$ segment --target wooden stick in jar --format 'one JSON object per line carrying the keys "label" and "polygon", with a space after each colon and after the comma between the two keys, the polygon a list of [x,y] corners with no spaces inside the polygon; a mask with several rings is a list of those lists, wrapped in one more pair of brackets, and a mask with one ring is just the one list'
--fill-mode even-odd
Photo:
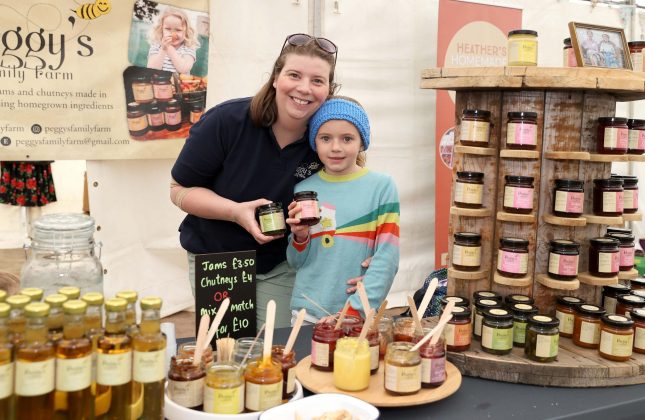
{"label": "wooden stick in jar", "polygon": [[443,313],[437,325],[427,334],[414,346],[409,351],[414,351],[419,349],[426,342],[432,338],[436,336],[437,340],[441,333],[445,325],[452,317],[452,310],[455,306],[453,301],[449,301],[445,308]]}
{"label": "wooden stick in jar", "polygon": [[210,320],[209,314],[203,314],[200,320],[196,339],[196,343],[194,352],[193,357],[193,365],[198,366],[201,361],[202,355],[205,349],[204,343],[207,343],[206,338],[208,331],[208,327]]}
{"label": "wooden stick in jar", "polygon": [[412,297],[410,296],[407,297],[413,320],[415,324],[415,328],[418,332],[422,334],[423,330],[423,329],[419,315],[417,311],[415,303]]}
{"label": "wooden stick in jar", "polygon": [[335,316],[328,311],[326,309],[303,293],[301,293],[301,296],[319,309],[323,312],[327,314],[329,316]]}
{"label": "wooden stick in jar", "polygon": [[347,300],[340,314],[334,329],[337,330],[340,328],[348,310],[350,305],[349,300]]}
{"label": "wooden stick in jar", "polygon": [[253,349],[257,343],[258,340],[263,331],[264,331],[266,324],[263,324],[256,335],[253,342],[252,343],[244,357],[240,364],[240,366],[244,366]]}
{"label": "wooden stick in jar", "polygon": [[379,322],[385,311],[388,303],[387,299],[385,299],[380,306],[374,318],[373,325],[376,327],[378,327]]}
{"label": "wooden stick in jar", "polygon": [[264,341],[264,346],[262,362],[263,364],[267,364],[271,362],[273,336],[275,323],[276,304],[274,300],[270,300],[267,305],[266,320],[266,325]]}
{"label": "wooden stick in jar", "polygon": [[228,308],[230,303],[230,299],[226,297],[222,302],[217,312],[214,320],[208,332],[207,339],[203,350],[205,350],[207,346],[212,340]]}
{"label": "wooden stick in jar", "polygon": [[369,312],[370,312],[371,308],[370,306],[368,297],[363,283],[362,281],[357,283],[357,288],[363,309],[366,317]]}
{"label": "wooden stick in jar", "polygon": [[418,312],[422,318],[423,317],[438,285],[438,280],[435,276],[431,281],[427,288],[423,298],[418,309]]}
{"label": "wooden stick in jar", "polygon": [[283,351],[284,356],[290,352],[294,345],[300,329],[303,323],[306,313],[306,309],[302,308],[298,313],[296,321],[293,326],[290,335],[286,344]]}
{"label": "wooden stick in jar", "polygon": [[375,314],[373,309],[371,309],[368,314],[362,328],[361,332],[359,336],[359,341],[366,338],[367,334],[370,329],[370,324],[371,324]]}

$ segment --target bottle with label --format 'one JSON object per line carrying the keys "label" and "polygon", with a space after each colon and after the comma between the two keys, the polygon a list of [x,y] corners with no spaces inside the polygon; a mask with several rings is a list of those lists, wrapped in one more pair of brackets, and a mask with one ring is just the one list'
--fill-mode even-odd
{"label": "bottle with label", "polygon": [[598,216],[611,217],[622,216],[624,209],[624,191],[622,178],[611,178],[607,179],[594,179],[593,196],[593,214]]}
{"label": "bottle with label", "polygon": [[421,358],[419,350],[411,351],[414,344],[409,342],[398,342],[394,341],[388,345],[384,362],[384,386],[387,393],[395,395],[409,395],[417,393],[421,388]]}
{"label": "bottle with label", "polygon": [[22,341],[24,337],[26,325],[26,319],[24,315],[24,309],[31,301],[29,297],[21,294],[17,294],[11,296],[6,299],[6,303],[10,305],[11,309],[8,321],[8,326],[9,338],[14,347],[16,349]]}
{"label": "bottle with label", "polygon": [[629,360],[632,354],[633,348],[634,332],[633,327],[634,321],[624,316],[606,314],[601,319],[601,335],[599,349],[600,356],[609,360],[623,362]]}
{"label": "bottle with label", "polygon": [[469,171],[458,171],[454,186],[454,192],[453,197],[455,206],[462,208],[471,208],[478,209],[483,207],[484,179],[484,173]]}
{"label": "bottle with label", "polygon": [[527,214],[531,213],[533,209],[534,193],[534,177],[524,176],[506,175],[503,200],[503,210],[510,213]]}
{"label": "bottle with label", "polygon": [[619,247],[619,241],[616,239],[604,237],[605,238],[593,238],[589,240],[590,244],[589,249],[588,268],[589,273],[593,276],[600,277],[613,277],[617,275],[619,271],[620,258]]}
{"label": "bottle with label", "polygon": [[368,388],[370,380],[370,355],[369,344],[367,340],[356,337],[345,337],[338,340],[334,356],[334,365],[333,378],[334,386],[341,390],[350,391],[361,391]]}
{"label": "bottle with label", "polygon": [[508,32],[508,53],[507,58],[508,66],[537,66],[538,56],[538,32],[533,30],[519,29]]}
{"label": "bottle with label", "polygon": [[507,148],[512,149],[535,150],[538,142],[537,117],[537,112],[508,112],[507,116],[508,116],[506,143]]}
{"label": "bottle with label", "polygon": [[131,338],[138,333],[138,328],[136,324],[137,315],[136,312],[136,304],[138,297],[137,291],[127,290],[123,291],[118,291],[115,296],[126,300],[127,304],[125,312],[125,320],[128,336],[129,334]]}
{"label": "bottle with label", "polygon": [[104,334],[103,323],[103,303],[104,299],[102,294],[97,292],[88,292],[83,295],[82,299],[87,305],[87,309],[84,318],[85,331],[86,337],[92,342],[92,392],[94,396],[104,393],[109,389],[96,384],[97,368],[97,353],[98,339]]}
{"label": "bottle with label", "polygon": [[170,399],[181,406],[193,409],[198,411],[202,411],[206,373],[203,362],[197,364],[193,364],[193,356],[179,355],[173,356],[168,374],[168,395]]}
{"label": "bottle with label", "polygon": [[300,224],[310,226],[318,224],[320,220],[319,203],[317,197],[317,193],[314,191],[302,191],[294,194],[294,200],[300,205],[300,211],[294,216],[300,220]]}
{"label": "bottle with label", "polygon": [[528,272],[529,250],[528,252],[529,241],[521,238],[516,238],[504,237],[500,239],[500,246],[498,250],[497,261],[497,272],[504,277],[518,278],[526,276]]}
{"label": "bottle with label", "polygon": [[94,399],[91,393],[92,343],[85,335],[84,316],[88,305],[82,300],[72,300],[64,303],[62,308],[64,312],[64,321],[63,338],[59,341],[56,352],[56,412],[57,418],[63,418],[72,420],[93,418]]}
{"label": "bottle with label", "polygon": [[[245,402],[245,384],[244,371],[239,364],[232,362],[218,362],[213,364],[208,368],[206,382],[204,388],[204,412],[215,414],[238,414],[244,412]],[[281,402],[281,388],[277,399]],[[282,384],[282,378],[280,377],[279,381],[280,387]]]}
{"label": "bottle with label", "polygon": [[577,278],[579,261],[579,251],[580,245],[576,242],[564,239],[555,239],[550,241],[549,246],[549,251],[547,271],[549,277],[557,280],[568,281],[573,280]]}
{"label": "bottle with label", "polygon": [[[448,351],[459,352],[468,350],[472,340],[472,320],[470,308],[468,306],[454,306],[452,313],[452,317],[446,326],[444,331],[445,343],[447,346]],[[421,352],[423,358],[423,346]]]}
{"label": "bottle with label", "polygon": [[29,297],[31,302],[38,302],[42,301],[44,294],[44,293],[43,289],[35,287],[28,287],[20,290],[19,294],[21,294]]}
{"label": "bottle with label", "polygon": [[270,203],[268,204],[259,206],[256,210],[261,231],[264,235],[271,236],[278,236],[283,235],[287,232],[282,205],[279,203]]}
{"label": "bottle with label", "polygon": [[283,402],[288,401],[295,394],[296,360],[295,350],[291,350],[288,354],[284,354],[284,345],[272,345],[272,358],[281,364],[283,376],[283,393],[282,398]]}
{"label": "bottle with label", "polygon": [[65,296],[60,294],[53,294],[46,297],[45,301],[50,307],[49,315],[46,321],[48,329],[49,340],[56,346],[58,342],[63,336],[63,325],[65,321],[65,315],[63,309],[63,304],[69,299]]}
{"label": "bottle with label", "polygon": [[22,418],[31,419],[51,419],[54,413],[55,381],[55,349],[53,345],[48,339],[48,332],[45,320],[49,313],[49,305],[39,302],[29,304],[25,307],[24,312],[27,322],[23,341],[16,351],[15,390],[16,399],[15,406],[16,413]]}
{"label": "bottle with label", "polygon": [[281,364],[270,359],[260,359],[248,364],[244,372],[245,386],[245,408],[249,411],[262,411],[281,404],[282,400],[282,387],[283,383],[282,368]]}
{"label": "bottle with label", "polygon": [[0,301],[0,418],[5,419],[9,419],[13,418],[13,404],[14,406],[13,389],[14,386],[13,381],[14,376],[13,345],[9,342],[8,331],[8,321],[11,308],[9,304]]}
{"label": "bottle with label", "polygon": [[462,119],[460,125],[460,144],[465,146],[478,147],[489,147],[490,127],[491,112],[486,110],[474,109],[464,109],[462,113]]}
{"label": "bottle with label", "polygon": [[628,149],[629,135],[627,122],[627,118],[615,117],[599,117],[597,121],[597,153],[602,154],[626,154]]}
{"label": "bottle with label", "polygon": [[482,252],[481,243],[481,236],[479,233],[465,232],[456,232],[454,235],[452,258],[452,265],[456,270],[463,271],[476,271],[480,269],[481,265],[481,256]]}
{"label": "bottle with label", "polygon": [[574,218],[580,217],[583,213],[584,201],[584,181],[567,179],[556,179],[554,188],[553,211],[554,216]]}
{"label": "bottle with label", "polygon": [[98,339],[97,358],[97,386],[105,386],[109,388],[105,394],[110,395],[108,399],[99,401],[101,395],[97,396],[95,408],[96,416],[112,419],[131,419],[132,389],[132,341],[126,332],[125,313],[127,301],[121,298],[112,298],[105,302],[106,317],[105,334]]}

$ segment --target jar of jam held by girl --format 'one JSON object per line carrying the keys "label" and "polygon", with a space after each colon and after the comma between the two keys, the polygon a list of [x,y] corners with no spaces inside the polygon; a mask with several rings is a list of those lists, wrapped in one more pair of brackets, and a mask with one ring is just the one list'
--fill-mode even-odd
{"label": "jar of jam held by girl", "polygon": [[412,342],[414,337],[416,334],[416,327],[414,322],[411,317],[400,317],[395,320],[394,325],[394,342]]}
{"label": "jar of jam held by girl", "polygon": [[616,239],[604,237],[606,238],[594,238],[590,239],[589,256],[589,273],[594,276],[599,277],[613,277],[617,275],[619,271],[620,256],[619,251],[619,243]]}
{"label": "jar of jam held by girl", "polygon": [[616,284],[612,285],[603,286],[602,295],[602,305],[608,314],[612,314],[616,313],[617,301],[618,296],[630,293],[630,287],[622,284]]}
{"label": "jar of jam held by girl", "polygon": [[174,93],[173,91],[173,87],[171,83],[171,73],[159,73],[152,76],[152,84],[154,99],[158,101],[163,102],[168,101],[173,98]]}
{"label": "jar of jam held by girl", "polygon": [[244,372],[245,388],[245,407],[247,411],[262,411],[281,404],[282,400],[282,389],[283,381],[281,364],[271,360],[257,360],[248,364]]}
{"label": "jar of jam held by girl", "polygon": [[605,309],[595,305],[585,304],[575,306],[574,325],[572,340],[574,344],[580,347],[597,349],[600,341],[600,318],[606,313]]}
{"label": "jar of jam held by girl", "polygon": [[452,265],[456,270],[463,271],[476,271],[480,269],[481,265],[481,235],[477,233],[467,232],[458,232],[454,234],[452,258]]}
{"label": "jar of jam held by girl", "polygon": [[[204,412],[214,414],[238,414],[244,411],[245,405],[245,372],[238,364],[231,362],[216,362],[208,368],[204,391]],[[252,371],[248,376],[256,382],[261,381],[264,377]],[[259,393],[255,392],[253,403],[257,403]],[[279,369],[276,363],[274,371]],[[280,387],[282,383],[280,377]]]}
{"label": "jar of jam held by girl", "polygon": [[507,132],[506,141],[506,147],[509,149],[535,150],[537,145],[537,112],[508,112]]}
{"label": "jar of jam held by girl", "polygon": [[645,153],[645,120],[639,119],[628,119],[627,126],[628,124],[628,154],[635,154],[637,155]]}
{"label": "jar of jam held by girl", "polygon": [[134,101],[140,104],[146,104],[152,102],[154,99],[154,94],[152,84],[150,81],[150,77],[146,75],[138,75],[133,79],[131,84]]}
{"label": "jar of jam held by girl", "polygon": [[511,213],[527,214],[532,212],[533,208],[533,202],[534,188],[533,184],[534,178],[526,176],[517,176],[507,175],[505,178],[506,184],[505,182],[503,201],[503,207],[504,211]]}
{"label": "jar of jam held by girl", "polygon": [[631,294],[625,294],[617,296],[617,302],[615,314],[624,316],[629,317],[630,313],[633,309],[639,309],[645,307],[645,299],[644,297]]}
{"label": "jar of jam held by girl", "polygon": [[[369,367],[370,375],[376,374],[379,368],[379,351],[380,347],[379,334],[378,328],[371,327],[368,331],[366,338],[368,343],[369,359]],[[347,337],[359,337],[363,327],[364,326],[360,325],[352,328],[347,335]]]}
{"label": "jar of jam held by girl", "polygon": [[395,395],[409,395],[417,393],[421,388],[421,359],[419,350],[411,351],[414,344],[410,342],[398,342],[389,343],[384,361],[384,386],[387,393]]}
{"label": "jar of jam held by girl", "polygon": [[472,340],[472,330],[471,311],[469,307],[455,306],[452,311],[452,317],[445,327],[444,332],[444,336],[448,351],[459,352],[468,350]]}
{"label": "jar of jam held by girl", "polygon": [[503,276],[514,278],[520,278],[526,276],[528,272],[528,247],[529,241],[521,238],[500,238],[500,247],[498,251],[497,266],[497,272]]}
{"label": "jar of jam held by girl", "polygon": [[538,54],[538,32],[531,30],[513,30],[508,33],[508,66],[537,66]]}
{"label": "jar of jam held by girl", "polygon": [[631,279],[630,282],[631,290],[641,290],[645,289],[645,277],[637,277],[639,278]]}
{"label": "jar of jam held by girl", "polygon": [[271,203],[257,207],[257,211],[260,227],[263,234],[269,236],[275,236],[284,235],[286,232],[286,225],[282,205],[279,203]]}
{"label": "jar of jam held by girl", "polygon": [[526,339],[526,330],[529,316],[538,313],[538,309],[531,304],[519,303],[514,303],[509,308],[513,316],[513,345],[517,347],[524,347]]}
{"label": "jar of jam held by girl", "polygon": [[454,189],[454,205],[461,208],[482,208],[483,202],[483,184],[484,174],[480,172],[464,171],[459,171],[457,174],[457,178]]}
{"label": "jar of jam held by girl", "polygon": [[645,309],[633,309],[631,312],[631,318],[634,322],[634,340],[633,351],[640,354],[645,354]]}
{"label": "jar of jam held by girl", "polygon": [[445,308],[445,307],[450,301],[454,302],[455,306],[468,307],[469,307],[470,303],[468,299],[458,296],[444,296],[440,301],[441,309]]}
{"label": "jar of jam held by girl", "polygon": [[550,240],[549,247],[549,252],[547,273],[549,277],[558,280],[568,281],[576,279],[578,274],[579,254],[580,243],[563,239]]}
{"label": "jar of jam held by girl", "polygon": [[518,294],[511,294],[506,296],[504,300],[505,306],[506,308],[510,308],[513,305],[517,303],[532,305],[534,304],[534,299],[526,295]]}
{"label": "jar of jam held by girl", "polygon": [[556,310],[555,314],[560,323],[559,326],[560,336],[571,338],[573,334],[575,311],[575,307],[585,303],[583,300],[576,297],[568,296],[559,296],[556,300]]}
{"label": "jar of jam held by girl", "polygon": [[147,117],[150,130],[155,131],[159,131],[164,129],[165,125],[164,114],[158,102],[156,101],[152,101],[147,105],[148,112]]}
{"label": "jar of jam held by girl", "polygon": [[485,352],[498,355],[503,355],[511,352],[513,345],[513,317],[508,310],[499,308],[489,309],[484,311],[484,317],[482,325],[481,342],[482,350]]}
{"label": "jar of jam held by girl", "polygon": [[634,321],[626,317],[619,315],[604,315],[601,319],[601,333],[599,351],[600,356],[607,359],[615,361],[628,361],[632,354],[634,336],[634,332],[633,327]]}
{"label": "jar of jam held by girl", "polygon": [[565,38],[563,42],[564,42],[563,53],[563,67],[577,67],[577,61],[573,47],[572,48],[571,38]]}
{"label": "jar of jam held by girl", "polygon": [[633,71],[644,72],[643,57],[642,49],[645,48],[645,41],[632,41],[628,42],[629,49],[632,63]]}
{"label": "jar of jam held by girl", "polygon": [[480,147],[488,147],[489,143],[490,129],[491,124],[490,119],[491,114],[490,111],[475,109],[465,109],[462,113],[462,117],[460,125],[460,143],[465,146]]}
{"label": "jar of jam held by girl", "polygon": [[193,124],[197,122],[201,117],[204,111],[204,106],[200,103],[192,103],[190,109],[189,120],[191,124]]}
{"label": "jar of jam held by girl", "polygon": [[203,403],[204,391],[204,386],[206,374],[205,368],[203,362],[196,365],[193,364],[193,358],[189,356],[182,356],[178,355],[172,357],[169,371],[168,372],[168,394],[170,399],[181,406],[201,411],[201,407]]}
{"label": "jar of jam held by girl", "polygon": [[597,153],[604,154],[627,154],[629,133],[628,132],[627,119],[618,117],[598,117],[597,142]]}
{"label": "jar of jam held by girl", "polygon": [[285,345],[272,345],[272,356],[273,360],[281,364],[283,379],[283,388],[282,399],[284,403],[291,398],[295,394],[296,362],[296,355],[294,350],[292,350],[288,353],[284,353]]}
{"label": "jar of jam held by girl", "polygon": [[574,218],[579,217],[583,214],[584,200],[584,181],[561,179],[556,179],[555,181],[553,205],[553,215],[560,217],[565,217]]}
{"label": "jar of jam held by girl", "polygon": [[[439,386],[445,381],[446,377],[445,365],[446,359],[446,341],[443,334],[435,344],[431,344],[429,339],[419,349],[421,360],[421,388],[434,388]],[[423,334],[415,336],[414,343],[418,343],[426,334],[430,332],[431,328],[424,328]]]}
{"label": "jar of jam held by girl", "polygon": [[618,178],[623,180],[623,213],[632,214],[638,212],[638,177],[634,176],[622,176]]}
{"label": "jar of jam held by girl", "polygon": [[141,136],[148,132],[149,128],[148,121],[146,114],[143,110],[141,105],[136,102],[132,102],[127,104],[127,122],[128,128],[130,135],[135,136]]}
{"label": "jar of jam held by girl", "polygon": [[178,130],[181,126],[181,107],[176,99],[171,99],[165,103],[164,108],[164,117],[166,124],[166,129],[169,131],[174,131]]}
{"label": "jar of jam held by girl", "polygon": [[379,352],[379,357],[382,361],[384,358],[388,344],[394,341],[393,330],[393,320],[389,317],[384,315],[380,318],[378,327],[379,331],[379,341],[380,345]]}
{"label": "jar of jam held by girl", "polygon": [[333,371],[333,356],[337,340],[344,336],[343,329],[335,329],[335,322],[316,323],[313,330],[311,350],[311,363],[313,367],[319,370],[329,372]]}
{"label": "jar of jam held by girl", "polygon": [[345,337],[338,340],[334,356],[334,363],[333,378],[334,386],[342,390],[349,391],[361,391],[368,388],[370,380],[370,353],[367,340],[356,337]]}
{"label": "jar of jam held by girl", "polygon": [[481,339],[482,333],[482,327],[483,323],[484,313],[487,309],[502,308],[502,303],[498,301],[490,299],[482,299],[475,302],[475,312],[473,322],[473,336],[477,339]]}
{"label": "jar of jam held by girl", "polygon": [[547,315],[530,315],[528,321],[528,325],[526,334],[525,355],[531,360],[543,363],[552,362],[556,360],[558,353],[559,336],[558,319]]}
{"label": "jar of jam held by girl", "polygon": [[344,336],[350,336],[351,331],[356,327],[362,328],[363,324],[363,320],[358,316],[348,315],[343,320],[341,324],[341,329],[343,332]]}
{"label": "jar of jam held by girl", "polygon": [[619,271],[630,271],[634,267],[635,247],[634,239],[634,235],[628,234],[623,234],[615,233],[613,234],[608,234],[607,236],[613,239],[617,239],[619,242]]}
{"label": "jar of jam held by girl", "polygon": [[598,216],[606,216],[608,217],[619,216],[623,214],[624,203],[623,194],[624,192],[622,179],[618,178],[612,178],[608,179],[594,179],[593,200],[593,213]]}
{"label": "jar of jam held by girl", "polygon": [[294,200],[300,205],[300,210],[295,217],[300,219],[300,224],[311,226],[316,225],[320,220],[319,205],[316,192],[312,191],[302,191],[294,194]]}

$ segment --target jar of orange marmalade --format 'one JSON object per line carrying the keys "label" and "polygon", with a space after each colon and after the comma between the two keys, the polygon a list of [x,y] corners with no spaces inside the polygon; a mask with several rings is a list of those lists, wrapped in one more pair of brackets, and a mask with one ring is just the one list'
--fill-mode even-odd
{"label": "jar of orange marmalade", "polygon": [[560,321],[559,329],[560,333],[560,336],[571,338],[573,334],[575,311],[575,307],[584,303],[583,300],[576,297],[568,296],[559,296],[556,301],[556,316]]}
{"label": "jar of orange marmalade", "polygon": [[282,391],[283,385],[282,364],[271,359],[265,360],[259,359],[248,364],[245,370],[244,375],[246,391],[245,394],[245,407],[247,411],[262,411],[281,404],[283,393]]}
{"label": "jar of orange marmalade", "polygon": [[633,325],[634,321],[626,317],[619,315],[604,315],[601,319],[601,334],[599,350],[600,357],[615,361],[628,361],[632,354],[634,335]]}
{"label": "jar of orange marmalade", "polygon": [[469,307],[455,306],[452,311],[452,317],[445,327],[444,331],[444,335],[446,342],[448,351],[459,352],[468,350],[472,340],[472,331],[471,312]]}
{"label": "jar of orange marmalade", "polygon": [[601,325],[600,318],[606,313],[605,309],[595,305],[585,304],[575,306],[574,325],[572,341],[576,345],[585,348],[598,348],[600,340]]}

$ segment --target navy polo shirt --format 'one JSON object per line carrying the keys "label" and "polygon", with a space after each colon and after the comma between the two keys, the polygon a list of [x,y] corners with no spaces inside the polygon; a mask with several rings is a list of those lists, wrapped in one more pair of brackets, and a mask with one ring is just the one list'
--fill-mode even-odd
{"label": "navy polo shirt", "polygon": [[[171,171],[173,179],[185,187],[203,187],[211,190],[221,196],[237,202],[244,202],[263,198],[282,204],[286,218],[287,207],[292,200],[294,187],[296,183],[308,177],[322,167],[316,154],[309,146],[306,132],[303,138],[281,149],[270,127],[255,127],[249,113],[251,97],[224,102],[212,108],[190,129],[189,136]],[[261,245],[244,229],[236,223],[202,218],[188,214],[179,228],[181,245],[188,251],[196,254],[250,250],[257,250],[257,273],[266,273],[286,259],[287,237]]]}

